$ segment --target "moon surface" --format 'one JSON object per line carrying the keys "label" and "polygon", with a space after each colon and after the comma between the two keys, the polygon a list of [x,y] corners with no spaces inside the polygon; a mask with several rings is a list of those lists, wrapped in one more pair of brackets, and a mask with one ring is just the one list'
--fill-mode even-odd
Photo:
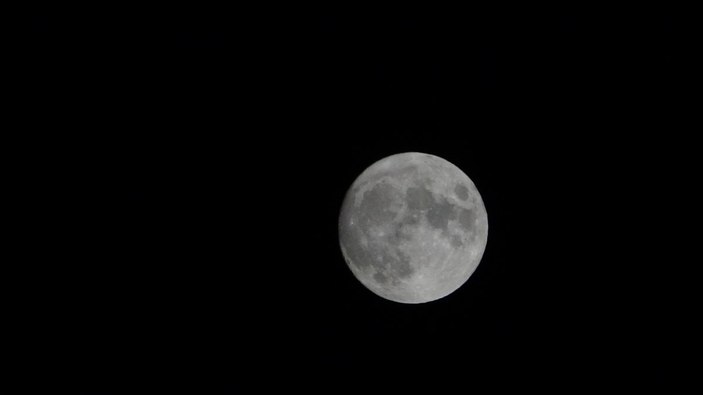
{"label": "moon surface", "polygon": [[389,156],[371,165],[354,182],[345,196],[339,219],[339,234],[341,250],[349,267],[357,279],[372,292],[388,300],[403,303],[423,303],[443,298],[456,290],[467,281],[480,262],[487,243],[488,221],[484,204],[476,187],[469,177],[453,164],[437,156],[413,152]]}

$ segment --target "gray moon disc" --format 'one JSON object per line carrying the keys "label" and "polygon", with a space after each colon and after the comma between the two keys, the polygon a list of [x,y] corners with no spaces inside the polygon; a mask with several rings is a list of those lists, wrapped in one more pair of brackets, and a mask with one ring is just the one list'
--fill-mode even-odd
{"label": "gray moon disc", "polygon": [[487,243],[488,223],[486,210],[480,194],[471,179],[456,166],[440,157],[421,153],[402,153],[387,157],[371,165],[356,179],[346,194],[339,217],[339,234],[341,250],[349,267],[357,279],[372,292],[388,300],[403,303],[423,303],[443,298],[456,290],[467,281],[480,262]]}

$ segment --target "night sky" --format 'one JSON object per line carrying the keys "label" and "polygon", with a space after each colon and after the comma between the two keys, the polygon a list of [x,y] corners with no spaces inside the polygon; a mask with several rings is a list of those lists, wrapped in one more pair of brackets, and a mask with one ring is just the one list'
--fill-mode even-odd
{"label": "night sky", "polygon": [[[27,126],[40,157],[37,202],[52,238],[40,251],[49,256],[31,269],[47,294],[36,295],[38,325],[32,329],[47,355],[43,364],[62,373],[56,383],[87,394],[110,390],[189,388],[212,391],[281,390],[425,392],[542,389],[570,392],[576,389],[668,388],[675,380],[676,338],[675,249],[662,247],[677,238],[670,209],[684,187],[675,170],[688,166],[690,143],[676,135],[677,40],[672,17],[662,10],[506,9],[353,9],[275,8],[37,9],[28,28],[27,87],[33,107]],[[430,153],[454,163],[474,181],[484,200],[489,220],[488,246],[479,267],[465,285],[444,299],[422,305],[404,305],[381,299],[362,286],[347,267],[338,245],[337,220],[346,189],[367,166],[388,155],[410,151]]]}

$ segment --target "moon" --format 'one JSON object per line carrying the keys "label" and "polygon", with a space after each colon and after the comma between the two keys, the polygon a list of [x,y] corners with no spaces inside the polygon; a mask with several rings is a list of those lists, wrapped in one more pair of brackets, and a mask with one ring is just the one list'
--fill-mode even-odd
{"label": "moon", "polygon": [[428,154],[411,152],[393,155],[380,160],[363,171],[350,187],[344,199],[339,218],[339,241],[344,258],[355,277],[367,288],[377,295],[392,301],[411,304],[430,302],[447,296],[463,285],[479,265],[487,244],[488,224],[486,209],[477,188],[468,176],[453,164],[442,158]]}

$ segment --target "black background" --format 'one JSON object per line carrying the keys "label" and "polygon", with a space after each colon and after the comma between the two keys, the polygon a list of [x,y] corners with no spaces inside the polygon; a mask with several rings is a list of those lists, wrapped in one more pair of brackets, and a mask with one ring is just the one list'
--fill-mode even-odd
{"label": "black background", "polygon": [[[252,388],[311,389],[334,393],[353,390],[548,389],[667,387],[675,381],[671,361],[675,359],[675,249],[662,248],[677,238],[671,213],[683,184],[675,176],[690,157],[677,117],[678,51],[673,19],[666,10],[513,9],[285,9],[211,8],[38,10],[30,20],[26,83],[31,109],[27,129],[38,158],[35,202],[42,214],[40,232],[52,237],[34,248],[51,258],[30,266],[43,292],[35,294],[37,324],[31,331],[42,351],[39,362],[60,373],[60,383],[88,393],[117,389],[183,387],[230,391]],[[364,288],[349,271],[338,247],[337,218],[346,189],[367,166],[385,156],[410,150],[442,156],[465,171],[480,190],[489,215],[489,242],[480,267],[462,288],[440,301],[406,306],[381,299]]]}

